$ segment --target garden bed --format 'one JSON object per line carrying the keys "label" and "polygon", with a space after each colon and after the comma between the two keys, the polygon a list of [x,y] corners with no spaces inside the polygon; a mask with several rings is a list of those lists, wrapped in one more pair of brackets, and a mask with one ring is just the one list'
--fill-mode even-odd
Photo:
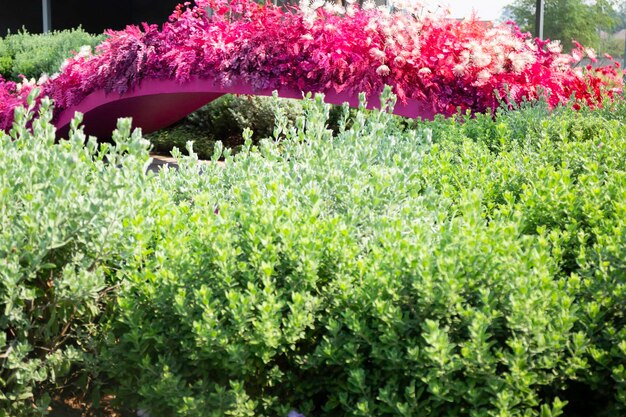
{"label": "garden bed", "polygon": [[[248,131],[238,154],[217,146],[211,158],[224,164],[203,164],[174,152],[179,168],[146,175],[149,144],[123,120],[111,143],[100,145],[75,130],[67,141],[56,143],[48,111],[27,128],[29,116],[20,116],[11,137],[0,134],[0,157],[14,162],[0,166],[3,213],[0,240],[1,303],[6,307],[0,351],[7,358],[0,369],[3,386],[0,409],[6,415],[34,415],[46,411],[61,388],[74,387],[80,398],[116,398],[130,410],[144,409],[153,416],[287,415],[293,409],[307,416],[462,415],[618,415],[623,411],[625,334],[622,306],[626,303],[622,261],[626,249],[625,196],[626,110],[620,99],[599,109],[550,108],[540,103],[491,115],[406,124],[384,112],[340,113],[336,132],[327,128],[329,108],[318,101],[304,102],[303,115],[290,122],[278,111],[273,140],[254,143]],[[84,405],[70,402],[64,411]]]}

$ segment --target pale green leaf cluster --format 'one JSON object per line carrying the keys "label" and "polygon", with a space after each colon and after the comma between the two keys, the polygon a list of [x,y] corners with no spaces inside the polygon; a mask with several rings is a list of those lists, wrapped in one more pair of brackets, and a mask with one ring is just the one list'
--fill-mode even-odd
{"label": "pale green leaf cluster", "polygon": [[81,130],[74,128],[69,139],[55,143],[55,133],[50,121],[49,101],[43,100],[40,118],[32,119],[32,110],[19,110],[11,134],[0,133],[0,416],[44,414],[57,387],[76,381],[85,386],[83,367],[90,361],[87,357],[94,348],[91,344],[92,336],[98,331],[97,322],[110,293],[114,293],[118,284],[111,278],[135,252],[134,242],[146,231],[147,210],[151,203],[147,186],[149,180],[144,174],[148,159],[147,144],[137,133],[129,136],[130,120],[120,122],[120,130],[115,133],[116,145],[99,147],[94,138],[86,139]]}

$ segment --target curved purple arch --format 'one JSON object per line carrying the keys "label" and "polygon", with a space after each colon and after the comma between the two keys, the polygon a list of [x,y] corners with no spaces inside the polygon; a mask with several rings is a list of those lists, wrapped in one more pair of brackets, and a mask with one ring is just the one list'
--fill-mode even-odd
{"label": "curved purple arch", "polygon": [[[61,112],[55,124],[59,135],[66,135],[75,112],[81,112],[84,116],[83,122],[86,133],[99,137],[109,137],[116,126],[118,117],[133,117],[133,127],[141,127],[144,133],[149,133],[171,125],[201,107],[225,94],[238,94],[264,96],[271,96],[275,90],[280,98],[303,99],[303,91],[285,87],[274,89],[255,89],[244,82],[235,82],[227,87],[208,79],[197,78],[184,83],[174,80],[145,79],[133,89],[123,94],[111,93],[100,90],[93,92],[75,106]],[[397,101],[393,113],[397,115],[414,118],[433,119],[436,113],[433,107],[424,102],[411,99],[407,99],[405,103]],[[325,92],[325,102],[332,104],[342,104],[346,102],[352,107],[358,107],[358,96],[344,92],[340,93],[333,92]],[[381,108],[377,97],[374,102],[368,102],[367,108]]]}

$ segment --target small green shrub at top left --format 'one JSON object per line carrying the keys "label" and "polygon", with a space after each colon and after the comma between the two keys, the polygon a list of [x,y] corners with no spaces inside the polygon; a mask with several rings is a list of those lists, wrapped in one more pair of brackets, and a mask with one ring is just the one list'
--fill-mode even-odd
{"label": "small green shrub at top left", "polygon": [[58,71],[63,61],[80,51],[81,47],[86,46],[93,48],[104,39],[104,35],[92,35],[79,28],[70,30],[56,31],[46,34],[31,34],[26,31],[21,31],[16,34],[9,34],[5,37],[0,39],[0,74],[3,78],[17,81],[20,75],[30,78],[39,78],[43,73],[52,74]]}

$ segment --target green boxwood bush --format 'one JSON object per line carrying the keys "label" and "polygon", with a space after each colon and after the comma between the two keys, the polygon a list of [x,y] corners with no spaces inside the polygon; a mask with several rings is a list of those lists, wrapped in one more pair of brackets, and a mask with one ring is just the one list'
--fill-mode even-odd
{"label": "green boxwood bush", "polygon": [[479,117],[462,124],[442,120],[402,131],[388,114],[360,112],[336,134],[327,129],[328,108],[317,103],[305,103],[305,115],[292,126],[279,114],[273,142],[263,141],[255,148],[248,132],[247,144],[237,156],[225,155],[226,167],[183,164],[178,173],[163,172],[157,180],[172,200],[155,213],[153,238],[118,276],[123,285],[108,324],[102,360],[120,403],[159,416],[277,416],[294,409],[308,416],[621,416],[626,406],[626,333],[623,306],[626,302],[623,256],[626,251],[626,162],[626,126],[616,120],[597,120],[564,108],[545,118],[534,117],[541,109],[522,109],[532,126],[521,126],[523,114],[503,115],[495,121]]}
{"label": "green boxwood bush", "polygon": [[14,34],[9,34],[0,40],[0,74],[3,78],[18,81],[20,75],[37,79],[44,73],[51,75],[57,72],[64,60],[72,56],[85,45],[94,48],[104,39],[104,35],[94,36],[79,28],[70,30],[56,31],[46,34],[31,34],[24,30]]}

